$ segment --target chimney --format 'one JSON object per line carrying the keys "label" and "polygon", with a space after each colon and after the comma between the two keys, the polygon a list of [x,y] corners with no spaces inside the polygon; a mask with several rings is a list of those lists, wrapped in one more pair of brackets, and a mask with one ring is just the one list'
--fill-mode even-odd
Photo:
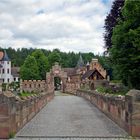
{"label": "chimney", "polygon": [[86,65],[87,71],[91,70],[90,69],[90,65],[88,61]]}

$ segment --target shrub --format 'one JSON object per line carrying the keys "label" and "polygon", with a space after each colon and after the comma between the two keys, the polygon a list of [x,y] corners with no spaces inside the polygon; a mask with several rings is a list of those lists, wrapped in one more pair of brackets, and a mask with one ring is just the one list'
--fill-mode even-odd
{"label": "shrub", "polygon": [[9,134],[9,138],[14,138],[15,136],[15,132],[10,132]]}
{"label": "shrub", "polygon": [[128,91],[129,89],[127,87],[123,86],[119,87],[120,88],[114,87],[110,87],[112,86],[106,87],[101,86],[96,89],[96,90],[101,93],[107,93],[117,95],[125,95]]}

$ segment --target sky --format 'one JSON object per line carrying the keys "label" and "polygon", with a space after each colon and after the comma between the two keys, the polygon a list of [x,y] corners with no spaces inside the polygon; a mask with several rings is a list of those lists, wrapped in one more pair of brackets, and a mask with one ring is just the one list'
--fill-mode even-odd
{"label": "sky", "polygon": [[0,0],[0,46],[4,48],[11,47],[16,49],[24,47],[25,48],[43,48],[48,50],[52,50],[56,48],[60,49],[60,51],[67,52],[92,52],[96,54],[102,54],[104,51],[104,42],[103,38],[104,28],[103,29],[104,24],[104,20],[107,14],[110,10],[112,2],[112,0]]}

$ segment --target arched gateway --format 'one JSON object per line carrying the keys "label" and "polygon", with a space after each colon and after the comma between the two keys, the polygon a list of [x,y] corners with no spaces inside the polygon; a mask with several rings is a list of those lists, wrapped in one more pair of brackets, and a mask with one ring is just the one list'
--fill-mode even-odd
{"label": "arched gateway", "polygon": [[67,77],[67,72],[65,72],[57,62],[56,62],[54,66],[52,68],[48,74],[47,72],[46,80],[49,82],[47,83],[52,85],[50,86],[54,89],[55,88],[54,83],[54,79],[55,77],[59,77],[61,80],[61,88],[62,92],[65,92],[66,90],[66,84],[68,76]]}

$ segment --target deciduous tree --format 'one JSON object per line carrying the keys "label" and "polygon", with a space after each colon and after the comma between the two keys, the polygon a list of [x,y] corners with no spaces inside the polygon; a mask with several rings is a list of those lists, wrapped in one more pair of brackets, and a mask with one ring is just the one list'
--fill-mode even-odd
{"label": "deciduous tree", "polygon": [[131,88],[135,88],[140,89],[140,1],[134,1],[126,0],[122,12],[123,20],[120,20],[118,25],[116,25],[113,31],[112,42],[113,45],[111,49],[110,50],[110,55],[113,61],[112,61],[124,84],[128,85]]}
{"label": "deciduous tree", "polygon": [[38,67],[36,60],[33,56],[28,55],[28,56],[25,60],[24,64],[22,65],[20,69],[20,73],[21,79],[26,80],[36,80],[40,79],[40,77]]}

